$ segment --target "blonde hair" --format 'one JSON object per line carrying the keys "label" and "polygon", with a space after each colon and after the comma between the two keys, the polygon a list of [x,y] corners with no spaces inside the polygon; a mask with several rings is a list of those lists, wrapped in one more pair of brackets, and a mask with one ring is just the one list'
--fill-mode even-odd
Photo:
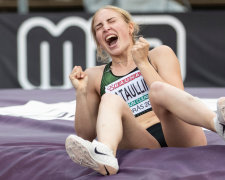
{"label": "blonde hair", "polygon": [[124,20],[127,24],[132,23],[134,27],[134,32],[133,30],[132,37],[133,42],[134,44],[138,35],[139,29],[139,25],[133,21],[133,20],[130,13],[123,9],[115,6],[108,5],[101,8],[97,11],[95,13],[93,16],[91,26],[91,31],[94,39],[97,46],[97,59],[102,62],[107,62],[109,58],[109,56],[99,45],[96,38],[96,34],[94,26],[94,23],[96,15],[98,12],[104,9],[109,9],[114,11],[120,14]]}

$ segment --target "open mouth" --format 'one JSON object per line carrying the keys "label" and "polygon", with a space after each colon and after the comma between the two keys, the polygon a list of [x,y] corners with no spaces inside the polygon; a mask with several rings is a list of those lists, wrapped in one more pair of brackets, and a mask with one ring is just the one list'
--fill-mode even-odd
{"label": "open mouth", "polygon": [[106,41],[109,46],[114,46],[112,45],[116,44],[117,40],[118,40],[118,36],[114,35],[110,35],[108,36],[107,36],[105,40],[106,40]]}

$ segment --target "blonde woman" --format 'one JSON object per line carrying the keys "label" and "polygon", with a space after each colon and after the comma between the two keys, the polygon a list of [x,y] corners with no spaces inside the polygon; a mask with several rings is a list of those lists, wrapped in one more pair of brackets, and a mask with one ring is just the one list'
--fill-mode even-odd
{"label": "blonde woman", "polygon": [[[218,121],[216,114],[208,109],[199,100],[184,92],[183,82],[181,76],[179,62],[173,51],[168,46],[159,46],[150,51],[148,42],[142,37],[136,40],[139,28],[133,21],[129,13],[122,9],[112,6],[107,6],[100,9],[94,14],[92,22],[92,33],[97,45],[98,55],[103,59],[110,58],[112,61],[105,65],[90,68],[83,71],[80,66],[75,66],[70,76],[70,79],[76,91],[76,99],[77,103],[76,107],[75,126],[76,135],[69,135],[66,141],[66,149],[68,154],[73,161],[83,166],[91,168],[104,175],[109,175],[116,174],[119,169],[116,153],[118,148],[123,149],[128,149],[147,148],[152,149],[164,147],[183,147],[202,146],[207,144],[205,135],[201,126],[216,132],[216,127],[218,132],[223,136],[224,109],[219,111],[219,119],[222,123]],[[220,109],[224,103],[225,99],[221,99],[218,104]]]}

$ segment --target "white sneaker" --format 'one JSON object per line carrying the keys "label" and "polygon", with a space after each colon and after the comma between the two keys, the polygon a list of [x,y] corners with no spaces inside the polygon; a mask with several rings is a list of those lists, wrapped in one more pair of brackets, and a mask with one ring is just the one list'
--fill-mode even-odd
{"label": "white sneaker", "polygon": [[222,136],[225,140],[225,97],[221,98],[217,101],[217,117],[215,123],[216,130],[220,136]]}
{"label": "white sneaker", "polygon": [[67,152],[69,156],[74,162],[79,164],[82,166],[91,168],[97,171],[103,175],[110,175],[115,174],[117,173],[119,168],[117,159],[115,158],[111,149],[107,146],[95,140],[91,143],[92,142],[83,139],[75,135],[71,135],[67,137],[65,145],[66,149]]}

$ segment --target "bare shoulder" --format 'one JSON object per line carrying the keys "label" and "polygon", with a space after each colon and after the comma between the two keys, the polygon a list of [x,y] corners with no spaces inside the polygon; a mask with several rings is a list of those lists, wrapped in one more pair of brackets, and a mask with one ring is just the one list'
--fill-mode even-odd
{"label": "bare shoulder", "polygon": [[161,56],[172,54],[174,54],[174,52],[169,46],[163,45],[161,45],[155,48],[150,51],[149,52],[150,57]]}
{"label": "bare shoulder", "polygon": [[100,65],[102,66],[97,66],[88,68],[84,71],[86,72],[88,76],[88,80],[89,88],[91,88],[91,90],[93,86],[95,90],[99,93],[100,93],[100,89],[101,81],[105,65]]}
{"label": "bare shoulder", "polygon": [[98,71],[102,71],[104,69],[105,65],[100,65],[102,66],[96,66],[87,68],[85,71],[88,73],[97,73]]}
{"label": "bare shoulder", "polygon": [[159,64],[167,62],[175,63],[174,62],[178,61],[178,60],[174,52],[170,47],[165,45],[160,45],[162,46],[159,46],[155,48],[150,51],[149,52],[149,56],[153,65],[156,66]]}
{"label": "bare shoulder", "polygon": [[97,66],[91,67],[86,69],[85,72],[89,75],[87,76],[93,77],[93,75],[96,79],[96,76],[101,76],[103,72],[105,65],[100,65],[102,66]]}

